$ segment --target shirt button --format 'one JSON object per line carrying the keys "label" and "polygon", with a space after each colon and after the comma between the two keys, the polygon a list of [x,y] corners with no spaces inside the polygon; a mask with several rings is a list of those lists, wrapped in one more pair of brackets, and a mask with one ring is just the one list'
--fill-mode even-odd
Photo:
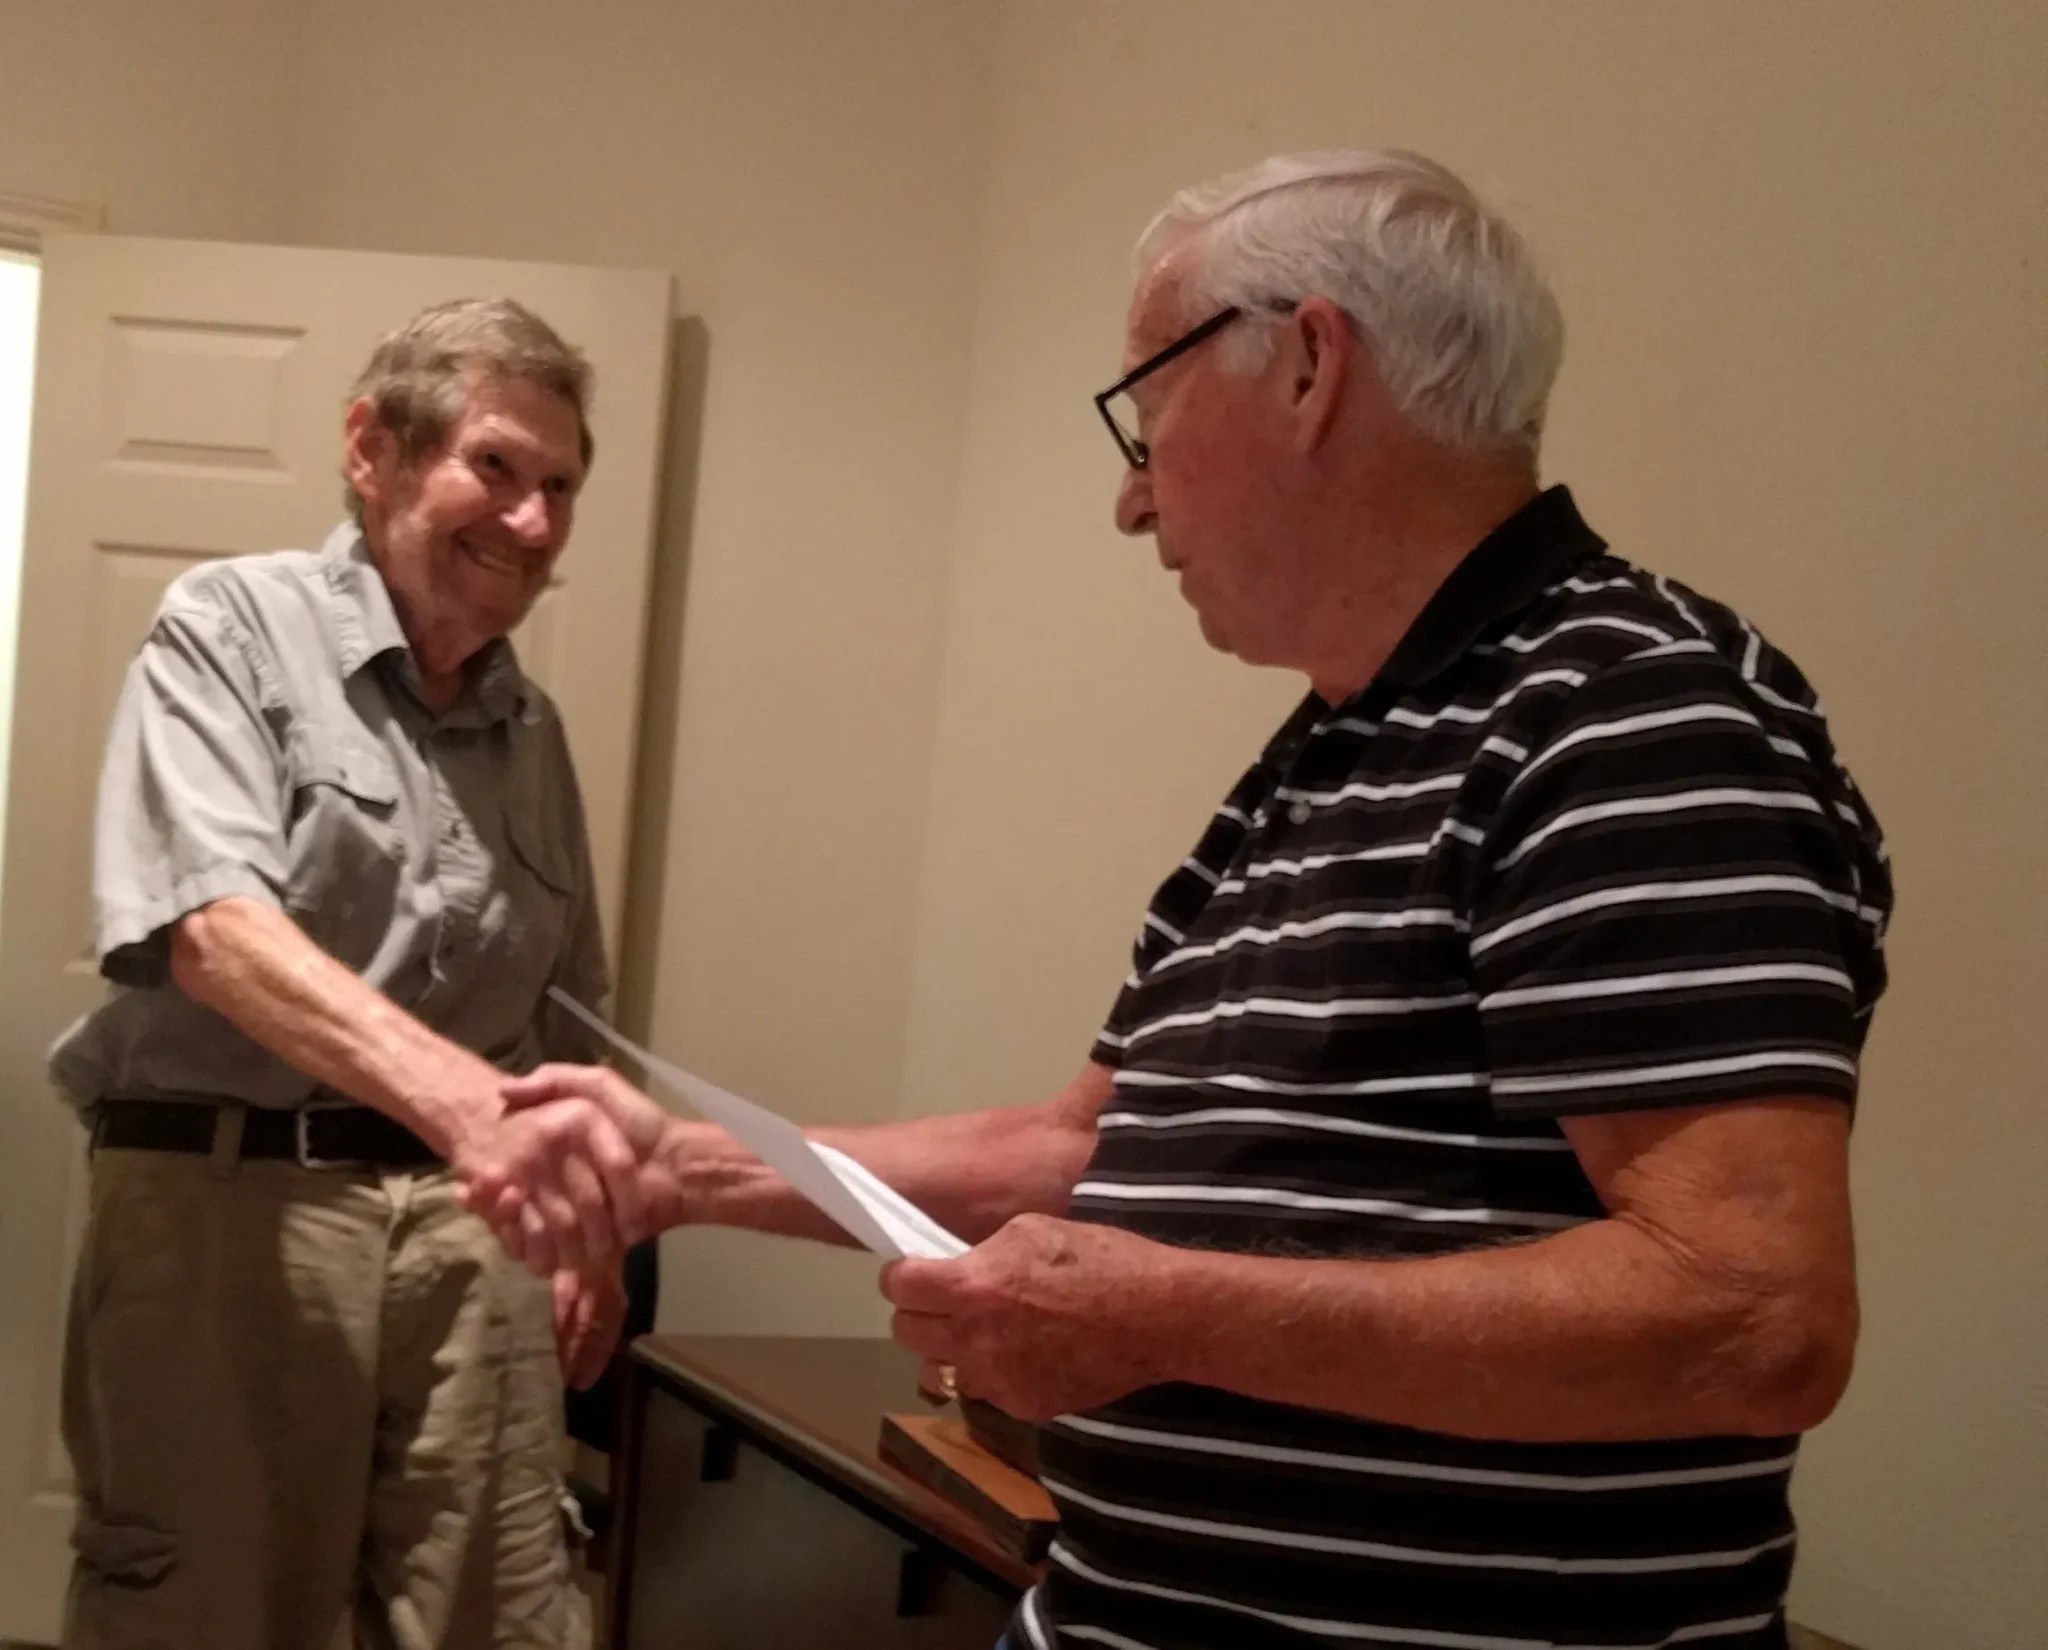
{"label": "shirt button", "polygon": [[1299,825],[1306,823],[1310,816],[1311,808],[1305,800],[1297,800],[1289,807],[1288,816],[1292,823]]}

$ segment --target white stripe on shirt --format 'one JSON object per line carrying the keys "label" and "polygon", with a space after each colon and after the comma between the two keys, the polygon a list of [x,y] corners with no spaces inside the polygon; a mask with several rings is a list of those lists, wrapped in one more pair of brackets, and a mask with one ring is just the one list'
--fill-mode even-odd
{"label": "white stripe on shirt", "polygon": [[1794,1543],[1790,1532],[1744,1548],[1715,1551],[1575,1559],[1543,1554],[1487,1553],[1417,1547],[1169,1514],[1094,1497],[1041,1474],[1046,1491],[1106,1518],[1147,1527],[1237,1542],[1396,1563],[1422,1564],[1462,1569],[1513,1571],[1551,1575],[1648,1575],[1735,1568]]}
{"label": "white stripe on shirt", "polygon": [[1790,1472],[1797,1454],[1788,1452],[1758,1460],[1665,1471],[1576,1475],[1472,1468],[1245,1443],[1211,1434],[1168,1431],[1103,1421],[1085,1414],[1068,1414],[1049,1423],[1052,1427],[1127,1443],[1285,1465],[1380,1476],[1513,1488],[1593,1493],[1625,1492],[1703,1483],[1718,1483]]}
{"label": "white stripe on shirt", "polygon": [[1616,818],[1654,816],[1714,807],[1749,806],[1821,814],[1822,808],[1812,797],[1800,792],[1721,786],[1661,795],[1630,797],[1569,809],[1528,833],[1514,849],[1494,862],[1495,871],[1506,870],[1537,847],[1561,833],[1582,825]]}
{"label": "white stripe on shirt", "polygon": [[1508,989],[1480,997],[1481,1012],[1536,1004],[1637,995],[1729,985],[1795,981],[1831,985],[1853,995],[1854,983],[1845,971],[1829,966],[1788,962],[1711,967]]}
{"label": "white stripe on shirt", "polygon": [[1537,1076],[1494,1076],[1491,1089],[1495,1097],[1554,1094],[1674,1082],[1753,1071],[1792,1068],[1828,1071],[1854,1079],[1857,1074],[1857,1062],[1844,1056],[1805,1050],[1768,1050],[1748,1054],[1607,1071],[1583,1071]]}
{"label": "white stripe on shirt", "polygon": [[1097,1117],[1097,1131],[1132,1128],[1167,1134],[1183,1129],[1236,1124],[1258,1127],[1295,1128],[1410,1143],[1487,1150],[1548,1152],[1570,1152],[1570,1143],[1562,1138],[1505,1135],[1495,1136],[1421,1130],[1367,1122],[1361,1119],[1258,1107],[1207,1107],[1161,1115],[1128,1111],[1105,1112]]}
{"label": "white stripe on shirt", "polygon": [[1586,1223],[1587,1216],[1422,1204],[1383,1199],[1346,1197],[1298,1192],[1290,1189],[1212,1182],[1193,1184],[1129,1184],[1087,1179],[1074,1186],[1073,1198],[1092,1196],[1115,1202],[1163,1202],[1261,1206],[1275,1209],[1397,1218],[1428,1224],[1495,1226],[1539,1230],[1564,1230]]}
{"label": "white stripe on shirt", "polygon": [[1798,894],[1833,906],[1839,900],[1812,878],[1783,874],[1754,874],[1631,884],[1569,897],[1530,910],[1471,940],[1468,948],[1475,957],[1510,939],[1559,921],[1589,912],[1633,904],[1647,905],[1763,893]]}

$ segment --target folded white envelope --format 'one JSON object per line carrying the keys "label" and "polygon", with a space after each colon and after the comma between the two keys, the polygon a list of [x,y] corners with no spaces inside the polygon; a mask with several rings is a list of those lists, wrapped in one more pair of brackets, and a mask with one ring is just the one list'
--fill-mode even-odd
{"label": "folded white envelope", "polygon": [[652,1085],[667,1092],[722,1128],[784,1177],[798,1191],[872,1252],[887,1257],[952,1258],[970,1247],[851,1158],[833,1148],[810,1141],[795,1124],[773,1112],[668,1063],[625,1038],[558,988],[550,987],[550,996],[642,1069]]}

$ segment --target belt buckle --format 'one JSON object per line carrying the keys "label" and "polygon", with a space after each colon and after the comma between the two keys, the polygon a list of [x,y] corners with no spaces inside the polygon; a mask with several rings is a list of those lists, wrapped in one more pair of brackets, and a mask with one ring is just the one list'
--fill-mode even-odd
{"label": "belt buckle", "polygon": [[309,1170],[359,1168],[366,1166],[364,1160],[317,1157],[310,1148],[310,1118],[317,1112],[356,1109],[354,1102],[343,1100],[329,1101],[308,1101],[296,1109],[294,1115],[294,1129],[295,1161],[299,1167]]}

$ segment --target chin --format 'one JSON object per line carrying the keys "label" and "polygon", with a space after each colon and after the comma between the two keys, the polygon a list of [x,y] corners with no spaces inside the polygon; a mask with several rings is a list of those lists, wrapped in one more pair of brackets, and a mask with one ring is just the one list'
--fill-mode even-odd
{"label": "chin", "polygon": [[532,610],[539,593],[516,600],[469,601],[462,605],[459,629],[473,652],[490,642],[508,634],[522,623]]}

